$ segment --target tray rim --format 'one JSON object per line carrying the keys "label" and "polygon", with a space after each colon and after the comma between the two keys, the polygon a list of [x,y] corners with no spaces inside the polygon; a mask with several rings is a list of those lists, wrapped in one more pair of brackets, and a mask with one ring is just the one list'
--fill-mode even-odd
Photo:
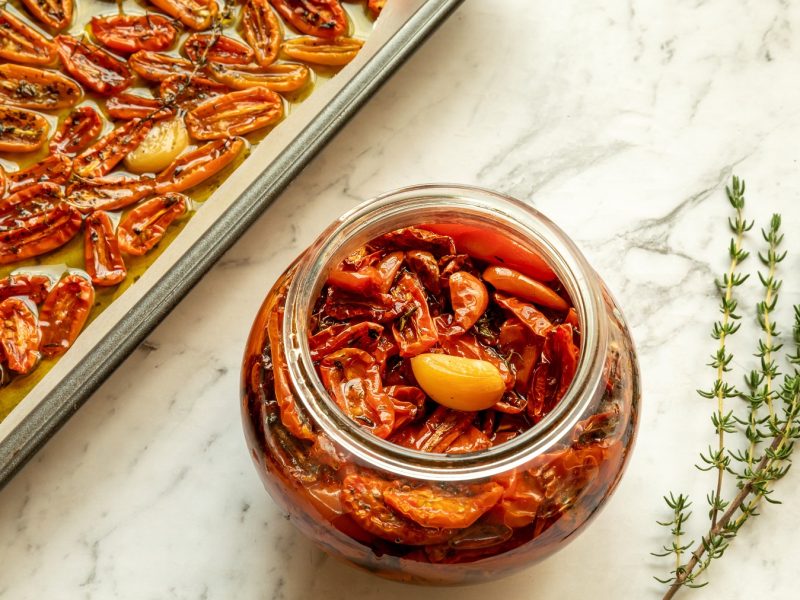
{"label": "tray rim", "polygon": [[[0,438],[0,490],[90,397],[103,382],[167,315],[213,265],[258,218],[300,172],[366,102],[464,0],[425,0],[423,4],[397,29],[375,53],[309,121],[274,160],[270,162],[190,246],[117,322],[117,326],[102,337],[70,371],[26,414]],[[15,408],[5,420],[11,420]]]}

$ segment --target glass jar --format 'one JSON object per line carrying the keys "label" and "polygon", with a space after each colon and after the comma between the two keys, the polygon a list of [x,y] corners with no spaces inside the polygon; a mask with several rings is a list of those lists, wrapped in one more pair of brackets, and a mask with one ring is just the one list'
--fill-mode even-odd
{"label": "glass jar", "polygon": [[[586,526],[613,492],[629,459],[637,428],[640,393],[638,366],[631,337],[616,303],[595,271],[561,230],[537,211],[517,200],[473,187],[415,186],[387,194],[356,207],[336,221],[286,270],[268,294],[253,325],[244,358],[242,378],[242,417],[250,454],[268,492],[299,529],[329,553],[384,577],[415,583],[456,584],[480,582],[510,574],[557,551]],[[425,453],[401,447],[374,436],[343,414],[327,393],[314,368],[308,345],[309,318],[330,269],[357,247],[379,235],[405,226],[436,222],[476,225],[508,236],[538,252],[554,270],[571,299],[578,316],[582,336],[578,368],[569,390],[552,412],[523,435],[483,451],[454,455]],[[448,510],[447,497],[467,494],[481,483],[494,482],[504,486],[503,497],[470,527],[455,529],[426,529],[397,514],[382,501],[382,486],[390,484],[408,489],[423,489],[434,503],[442,493],[441,509]],[[377,524],[384,535],[376,535],[369,523]]]}

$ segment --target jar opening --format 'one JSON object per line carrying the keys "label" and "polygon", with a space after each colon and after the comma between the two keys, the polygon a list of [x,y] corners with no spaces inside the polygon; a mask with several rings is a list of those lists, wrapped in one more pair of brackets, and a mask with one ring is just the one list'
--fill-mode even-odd
{"label": "jar opening", "polygon": [[[593,272],[579,251],[560,229],[537,211],[520,201],[485,190],[466,186],[422,185],[391,192],[357,206],[326,229],[299,261],[287,293],[283,327],[283,342],[290,374],[303,406],[331,439],[348,452],[367,463],[407,477],[444,481],[484,478],[522,464],[545,452],[576,424],[588,403],[599,392],[607,335],[605,320],[600,318],[602,295]],[[569,389],[552,411],[530,429],[510,440],[485,450],[463,454],[436,454],[409,449],[379,438],[362,428],[342,412],[327,392],[316,372],[309,349],[307,327],[317,298],[327,278],[329,270],[357,247],[377,236],[400,228],[425,223],[453,223],[491,228],[533,249],[549,264],[566,290],[578,315],[581,328],[581,346],[577,369]]]}

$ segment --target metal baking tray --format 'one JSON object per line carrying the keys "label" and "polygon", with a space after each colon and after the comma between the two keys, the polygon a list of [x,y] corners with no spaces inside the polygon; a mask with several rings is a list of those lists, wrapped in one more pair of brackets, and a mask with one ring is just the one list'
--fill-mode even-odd
{"label": "metal baking tray", "polygon": [[32,457],[167,314],[226,250],[235,242],[314,156],[463,0],[390,0],[357,58],[295,109],[288,118],[270,133],[268,142],[259,144],[236,170],[212,195],[176,238],[138,280],[89,325],[72,347],[0,424],[0,489]]}

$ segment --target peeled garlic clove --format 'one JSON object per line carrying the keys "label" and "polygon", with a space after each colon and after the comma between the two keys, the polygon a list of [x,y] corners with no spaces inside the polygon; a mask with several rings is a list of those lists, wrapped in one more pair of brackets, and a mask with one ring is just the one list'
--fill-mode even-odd
{"label": "peeled garlic clove", "polygon": [[410,358],[412,370],[419,385],[434,401],[449,408],[465,411],[476,411],[489,408],[501,399],[506,389],[505,383],[498,369],[492,364],[486,361],[442,354],[426,353]]}

